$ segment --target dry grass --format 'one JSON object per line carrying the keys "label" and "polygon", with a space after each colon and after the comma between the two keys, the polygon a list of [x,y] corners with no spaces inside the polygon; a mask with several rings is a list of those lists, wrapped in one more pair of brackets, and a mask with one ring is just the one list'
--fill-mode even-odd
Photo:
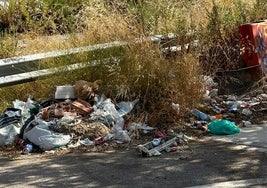
{"label": "dry grass", "polygon": [[[216,1],[207,0],[203,1],[196,0],[188,1],[165,1],[161,0],[151,1],[139,1],[133,6],[133,1],[104,1],[96,0],[88,2],[87,8],[83,10],[82,19],[87,29],[78,34],[65,35],[41,36],[35,30],[4,39],[5,49],[0,55],[6,57],[36,53],[106,42],[117,40],[131,41],[135,38],[156,34],[165,34],[171,32],[175,33],[178,37],[175,43],[184,44],[196,37],[200,42],[200,46],[195,51],[183,52],[175,58],[165,58],[160,50],[160,46],[148,43],[128,45],[122,52],[121,62],[112,61],[107,64],[101,64],[96,67],[92,67],[75,71],[60,73],[46,79],[24,84],[0,89],[1,96],[0,103],[0,109],[5,109],[15,99],[26,100],[29,95],[33,95],[38,100],[53,97],[53,92],[56,85],[73,84],[79,79],[90,81],[101,79],[103,83],[100,92],[111,98],[116,102],[123,100],[131,100],[139,98],[141,102],[136,116],[139,120],[147,122],[154,126],[161,126],[166,123],[175,123],[191,108],[201,101],[202,92],[202,84],[199,77],[204,72],[198,58],[201,51],[211,56],[205,63],[215,67],[204,68],[210,75],[221,65],[213,64],[219,59],[225,62],[227,66],[235,64],[236,53],[231,53],[237,48],[229,36],[236,36],[227,30],[218,39],[219,33],[211,28],[217,26],[220,31],[227,26],[230,30],[241,21],[239,9],[230,0]],[[42,62],[41,66],[53,66],[57,64],[68,64],[76,62],[85,62],[95,57],[110,56],[114,51],[92,54],[84,54],[78,57],[76,56],[71,59],[59,59],[49,62]],[[214,5],[218,6],[220,11],[224,11],[233,7],[233,14],[223,14],[218,18],[214,12]],[[181,109],[179,114],[171,108],[171,102],[180,104]],[[186,34],[190,32],[194,33],[190,37]]]}

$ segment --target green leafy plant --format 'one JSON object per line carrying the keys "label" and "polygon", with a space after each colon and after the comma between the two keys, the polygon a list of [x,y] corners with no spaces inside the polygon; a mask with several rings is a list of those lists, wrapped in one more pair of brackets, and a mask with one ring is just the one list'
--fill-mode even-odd
{"label": "green leafy plant", "polygon": [[18,0],[20,1],[13,0],[9,0],[9,6],[5,8],[1,7],[5,11],[1,11],[0,15],[3,19],[4,26],[7,30],[12,31],[20,32],[34,31],[41,34],[69,33],[75,30],[84,28],[82,21],[80,20],[81,14],[85,1],[74,1],[60,0],[46,1],[24,0]]}

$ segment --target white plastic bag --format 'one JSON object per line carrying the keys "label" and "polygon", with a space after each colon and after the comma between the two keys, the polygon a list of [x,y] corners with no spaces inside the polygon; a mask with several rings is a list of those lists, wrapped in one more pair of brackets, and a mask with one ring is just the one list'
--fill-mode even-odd
{"label": "white plastic bag", "polygon": [[12,144],[17,137],[20,132],[23,122],[21,116],[21,111],[20,109],[12,108],[7,108],[0,117],[0,145],[5,145]]}
{"label": "white plastic bag", "polygon": [[133,101],[123,101],[117,104],[117,107],[119,107],[119,110],[117,111],[120,117],[122,117],[127,114],[133,109],[135,105],[139,100],[140,99],[137,99]]}
{"label": "white plastic bag", "polygon": [[102,100],[94,106],[94,112],[93,112],[90,114],[91,118],[89,119],[95,120],[99,117],[102,117],[107,119],[111,122],[112,126],[112,128],[111,132],[117,132],[118,130],[122,130],[122,129],[124,125],[124,120],[119,114],[116,109],[114,104],[110,101],[112,100],[108,98],[109,99],[107,99],[103,101]]}
{"label": "white plastic bag", "polygon": [[15,124],[11,124],[4,127],[0,129],[0,145],[8,145],[13,143],[17,137],[20,131],[21,127],[22,126],[17,123]]}
{"label": "white plastic bag", "polygon": [[40,119],[37,120],[38,124],[31,129],[24,133],[24,138],[28,139],[29,141],[38,146],[44,151],[50,150],[63,146],[67,145],[70,141],[71,139],[70,135],[66,135],[49,130],[48,125],[48,123]]}
{"label": "white plastic bag", "polygon": [[129,136],[127,131],[125,130],[119,130],[115,133],[114,134],[114,135],[112,139],[117,141],[119,143],[126,143],[131,141],[131,138]]}
{"label": "white plastic bag", "polygon": [[35,101],[32,100],[31,97],[28,97],[27,101],[26,102],[22,101],[21,101],[17,99],[14,101],[13,102],[13,107],[17,109],[20,109],[21,111],[22,118],[25,120],[29,118],[31,114],[30,113],[30,109],[35,108],[34,103],[35,105]]}

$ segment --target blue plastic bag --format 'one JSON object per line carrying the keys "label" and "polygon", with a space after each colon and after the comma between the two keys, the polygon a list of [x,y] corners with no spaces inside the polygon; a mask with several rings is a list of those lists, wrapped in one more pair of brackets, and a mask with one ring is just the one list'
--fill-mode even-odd
{"label": "blue plastic bag", "polygon": [[240,129],[235,125],[236,124],[232,122],[227,120],[219,119],[217,119],[213,121],[209,124],[208,123],[208,128],[212,134],[223,135],[235,134],[240,132]]}

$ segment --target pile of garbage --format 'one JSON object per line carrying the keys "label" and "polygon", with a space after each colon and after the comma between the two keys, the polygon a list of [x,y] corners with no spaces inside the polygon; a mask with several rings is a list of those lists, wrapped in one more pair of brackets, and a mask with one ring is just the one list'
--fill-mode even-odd
{"label": "pile of garbage", "polygon": [[81,146],[95,146],[111,140],[118,143],[129,143],[131,140],[130,136],[135,132],[131,130],[142,129],[148,131],[154,129],[142,123],[132,123],[125,128],[124,116],[133,110],[135,104],[140,100],[128,101],[123,101],[117,104],[113,103],[111,99],[96,94],[101,81],[89,82],[80,79],[73,85],[56,86],[55,97],[52,99],[46,100],[39,103],[30,96],[27,101],[22,101],[18,100],[13,101],[13,107],[6,109],[0,117],[0,146],[14,145],[21,150],[24,155],[36,151],[50,151],[64,147],[71,148],[75,148]]}
{"label": "pile of garbage", "polygon": [[[64,148],[70,149],[89,146],[94,147],[108,143],[127,144],[131,142],[132,138],[140,138],[140,133],[155,133],[149,141],[136,145],[141,155],[147,157],[161,155],[161,151],[170,152],[176,152],[179,144],[187,143],[190,138],[181,132],[177,133],[171,129],[167,132],[153,128],[144,123],[136,122],[125,123],[125,117],[133,110],[139,99],[131,101],[122,101],[118,103],[113,103],[111,99],[96,93],[102,81],[88,82],[83,80],[79,80],[73,85],[69,85],[57,86],[55,91],[54,98],[39,102],[35,101],[33,97],[29,96],[27,101],[13,100],[13,107],[6,109],[0,116],[0,146],[15,145],[18,150],[23,154],[28,154],[32,152],[45,152],[54,151]],[[204,103],[193,109],[189,109],[189,120],[185,123],[187,128],[195,130],[200,130],[204,133],[208,133],[220,135],[235,134],[240,132],[240,127],[246,127],[256,123],[261,120],[266,120],[267,100],[267,86],[265,85],[242,96],[230,95],[218,95],[218,86],[211,77],[204,76]],[[179,114],[179,104],[172,103],[171,105]]]}
{"label": "pile of garbage", "polygon": [[197,129],[214,134],[220,135],[235,134],[240,132],[239,128],[253,126],[251,125],[261,123],[261,121],[266,121],[267,101],[267,85],[263,84],[255,89],[240,96],[234,95],[218,95],[218,84],[214,82],[212,78],[207,76],[203,79],[205,82],[204,86],[205,92],[203,96],[205,102],[197,108],[190,111],[190,115],[194,117],[190,121],[186,123],[189,127],[193,129]]}

